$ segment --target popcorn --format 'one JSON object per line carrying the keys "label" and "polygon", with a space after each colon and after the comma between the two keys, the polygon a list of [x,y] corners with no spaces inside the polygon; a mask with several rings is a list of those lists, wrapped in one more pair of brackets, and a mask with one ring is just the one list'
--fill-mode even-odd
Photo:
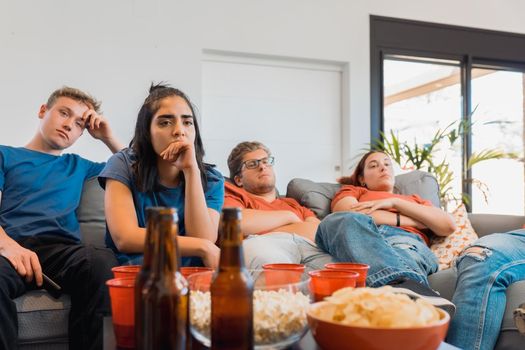
{"label": "popcorn", "polygon": [[[282,289],[274,291],[255,290],[253,303],[254,311],[254,336],[255,344],[269,344],[278,342],[286,339],[294,334],[302,331],[306,326],[306,311],[310,303],[310,297],[300,292],[293,292]],[[192,291],[190,297],[190,315],[192,327],[209,338],[210,336],[210,313],[211,297],[209,292]]]}

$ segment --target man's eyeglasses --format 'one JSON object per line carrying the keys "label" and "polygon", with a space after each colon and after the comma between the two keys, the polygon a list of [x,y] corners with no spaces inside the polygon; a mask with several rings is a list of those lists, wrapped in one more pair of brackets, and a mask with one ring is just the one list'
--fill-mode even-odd
{"label": "man's eyeglasses", "polygon": [[275,162],[275,158],[272,156],[268,156],[270,157],[264,157],[266,158],[248,160],[243,162],[242,165],[246,167],[246,169],[255,169],[259,167],[260,163],[264,165],[271,166],[273,166]]}

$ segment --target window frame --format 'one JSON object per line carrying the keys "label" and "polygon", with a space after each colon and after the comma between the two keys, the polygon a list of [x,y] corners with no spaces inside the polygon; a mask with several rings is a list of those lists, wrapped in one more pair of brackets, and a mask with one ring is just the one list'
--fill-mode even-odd
{"label": "window frame", "polygon": [[[386,55],[402,55],[425,58],[431,58],[460,61],[461,69],[461,91],[462,99],[461,114],[464,121],[469,122],[472,111],[472,90],[471,73],[473,68],[496,68],[500,70],[519,71],[525,73],[525,35],[521,34],[441,24],[395,18],[370,15],[370,47],[371,111],[370,140],[380,139],[380,132],[384,130],[384,121],[383,60]],[[472,183],[463,180],[471,177],[471,172],[467,167],[468,160],[472,152],[472,141],[471,134],[466,134],[462,141],[462,189],[465,194],[472,195]],[[471,205],[467,204],[467,210],[471,211]]]}

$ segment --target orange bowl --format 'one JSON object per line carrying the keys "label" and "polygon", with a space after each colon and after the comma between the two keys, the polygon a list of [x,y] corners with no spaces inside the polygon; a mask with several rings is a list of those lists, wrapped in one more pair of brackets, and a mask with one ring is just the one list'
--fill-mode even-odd
{"label": "orange bowl", "polygon": [[385,349],[394,350],[434,350],[438,348],[446,336],[450,319],[448,313],[440,309],[438,311],[441,317],[437,323],[428,326],[408,328],[377,328],[352,326],[321,319],[317,315],[319,309],[329,304],[326,302],[318,302],[311,305],[307,313],[307,319],[312,334],[317,343],[325,350],[333,349],[338,350],[344,348],[349,349],[372,350],[381,350]]}

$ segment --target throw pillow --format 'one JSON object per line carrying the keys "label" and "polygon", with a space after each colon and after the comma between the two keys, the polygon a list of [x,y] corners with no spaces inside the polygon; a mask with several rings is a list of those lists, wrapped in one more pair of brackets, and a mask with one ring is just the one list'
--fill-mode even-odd
{"label": "throw pillow", "polygon": [[452,212],[456,225],[456,230],[450,235],[446,237],[435,236],[432,240],[430,248],[438,259],[439,265],[439,270],[447,269],[451,267],[454,260],[461,252],[464,249],[476,240],[478,236],[474,230],[469,219],[465,206],[462,204]]}

